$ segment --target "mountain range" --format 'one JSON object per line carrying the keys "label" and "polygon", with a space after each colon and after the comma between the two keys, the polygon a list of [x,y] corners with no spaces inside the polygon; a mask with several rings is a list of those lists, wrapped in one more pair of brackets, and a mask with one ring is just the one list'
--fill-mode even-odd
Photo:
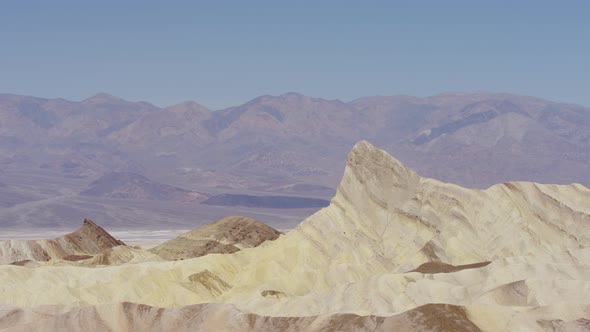
{"label": "mountain range", "polygon": [[[294,92],[276,96],[261,96],[239,106],[213,111],[191,100],[164,109],[145,102],[131,102],[103,93],[78,102],[3,94],[0,98],[0,164],[4,172],[0,174],[0,182],[7,183],[0,191],[14,193],[17,203],[27,202],[25,188],[10,187],[9,177],[43,176],[37,183],[58,178],[73,184],[72,192],[82,192],[91,183],[108,174],[132,173],[147,177],[158,183],[182,188],[187,191],[217,194],[280,194],[327,199],[333,194],[343,169],[340,162],[356,141],[365,139],[374,142],[423,175],[473,188],[486,188],[495,183],[510,181],[531,181],[560,184],[578,183],[590,186],[590,109],[582,106],[553,102],[537,98],[507,94],[477,93],[448,93],[430,97],[388,96],[363,97],[349,102],[309,97]],[[39,200],[39,188],[28,201]]]}

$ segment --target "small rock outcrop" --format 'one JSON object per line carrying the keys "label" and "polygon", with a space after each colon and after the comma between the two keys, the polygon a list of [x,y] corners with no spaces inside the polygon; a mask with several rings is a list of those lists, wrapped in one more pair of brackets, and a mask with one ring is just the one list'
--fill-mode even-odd
{"label": "small rock outcrop", "polygon": [[61,259],[73,261],[84,259],[116,246],[125,245],[122,241],[116,239],[105,230],[89,219],[85,219],[82,226],[75,231],[54,239],[32,240],[8,240],[0,241],[0,264],[9,264],[24,261],[31,261],[44,262],[53,259]]}
{"label": "small rock outcrop", "polygon": [[223,254],[236,252],[243,248],[249,248],[258,246],[268,240],[276,240],[282,233],[273,228],[268,226],[253,219],[241,216],[231,216],[219,220],[209,224],[203,225],[149,250],[168,260],[175,260],[192,258],[214,253],[223,253]]}

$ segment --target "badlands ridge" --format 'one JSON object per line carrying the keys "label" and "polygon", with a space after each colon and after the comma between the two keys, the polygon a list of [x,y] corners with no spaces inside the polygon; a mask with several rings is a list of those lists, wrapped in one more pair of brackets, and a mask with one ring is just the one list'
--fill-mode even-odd
{"label": "badlands ridge", "polygon": [[[264,237],[250,245],[229,242],[214,232],[194,238],[195,244],[207,239],[238,249],[229,253],[214,253],[195,258],[181,257],[184,246],[167,243],[174,255],[162,258],[156,249],[151,252],[112,243],[101,252],[84,247],[42,259],[26,252],[18,260],[42,260],[31,266],[0,265],[0,330],[15,331],[41,330],[132,331],[189,330],[280,331],[387,331],[391,330],[444,331],[589,331],[590,322],[590,190],[582,185],[548,185],[520,182],[498,184],[485,190],[468,189],[419,176],[383,151],[361,141],[350,151],[342,181],[330,205],[306,219],[296,228],[285,235],[264,231]],[[0,243],[1,256],[14,255],[16,244]],[[124,251],[119,260],[105,259],[105,252]],[[76,261],[63,260],[67,255],[85,255],[92,257]],[[37,240],[38,245],[49,254],[48,246]]]}
{"label": "badlands ridge", "polygon": [[31,263],[48,261],[52,259],[61,259],[71,261],[87,258],[119,245],[125,245],[122,241],[117,240],[102,228],[90,220],[85,219],[82,227],[73,232],[57,238],[48,240],[32,240],[24,241],[14,240],[0,241],[0,264],[8,264],[23,265]]}

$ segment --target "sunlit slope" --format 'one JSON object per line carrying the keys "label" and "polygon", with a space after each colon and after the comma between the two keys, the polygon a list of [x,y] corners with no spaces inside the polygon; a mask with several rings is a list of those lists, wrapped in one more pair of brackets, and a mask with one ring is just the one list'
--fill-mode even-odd
{"label": "sunlit slope", "polygon": [[[342,182],[330,205],[307,219],[285,236],[233,254],[211,255],[177,262],[151,262],[91,269],[69,266],[29,268],[10,266],[0,266],[0,296],[5,304],[28,306],[44,304],[96,304],[128,301],[162,307],[169,307],[209,302],[230,302],[245,311],[263,315],[286,316],[322,315],[340,312],[387,315],[412,309],[426,303],[444,303],[467,305],[474,303],[498,306],[544,306],[560,301],[582,304],[588,302],[581,294],[590,292],[590,257],[587,248],[590,242],[590,190],[580,185],[560,186],[529,183],[512,183],[497,185],[485,190],[473,190],[421,177],[384,152],[362,141],[350,151]],[[430,260],[456,265],[493,261],[490,265],[446,274],[424,274],[411,271]],[[526,299],[517,295],[526,288]]]}
{"label": "sunlit slope", "polygon": [[32,309],[0,306],[0,329],[7,327],[6,331],[76,331],[83,330],[88,332],[101,331],[272,331],[351,331],[370,332],[393,331],[442,331],[446,332],[509,331],[587,331],[589,320],[581,318],[590,314],[590,306],[556,305],[531,309],[501,307],[485,305],[457,306],[441,304],[429,304],[402,313],[384,317],[374,316],[360,316],[352,314],[339,314],[301,317],[269,317],[246,313],[228,304],[201,304],[175,308],[160,308],[128,303],[95,306],[68,306],[58,305],[38,307]]}
{"label": "sunlit slope", "polygon": [[200,226],[175,238],[165,242],[149,250],[149,251],[158,255],[168,260],[175,260],[193,258],[215,253],[233,253],[238,251],[242,248],[248,248],[255,247],[268,240],[274,240],[278,238],[281,233],[271,227],[257,221],[253,219],[241,216],[230,216],[205,225]]}
{"label": "sunlit slope", "polygon": [[33,261],[44,262],[53,259],[74,259],[89,255],[95,255],[107,249],[124,244],[124,243],[116,239],[103,229],[90,220],[85,219],[82,226],[74,232],[65,235],[54,239],[40,240],[8,240],[0,241],[0,264],[7,264],[26,261]]}

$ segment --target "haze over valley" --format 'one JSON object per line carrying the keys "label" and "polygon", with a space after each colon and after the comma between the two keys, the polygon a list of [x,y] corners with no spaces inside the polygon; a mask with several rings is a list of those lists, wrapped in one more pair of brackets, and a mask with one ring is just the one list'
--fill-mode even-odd
{"label": "haze over valley", "polygon": [[[472,93],[448,93],[426,98],[403,96],[364,97],[348,102],[309,97],[294,92],[276,96],[261,96],[239,106],[212,112],[194,101],[163,108],[144,102],[131,102],[106,94],[99,94],[79,102],[0,94],[0,183],[0,217],[5,228],[71,228],[84,218],[91,217],[117,229],[147,228],[186,229],[239,212],[281,229],[291,229],[303,218],[327,203],[314,203],[314,199],[330,200],[341,177],[341,162],[355,142],[366,139],[384,148],[421,174],[473,188],[484,188],[504,181],[534,181],[544,183],[589,185],[590,153],[590,109],[578,105],[557,103],[537,98],[506,94]],[[260,196],[295,196],[294,203],[280,203],[282,209],[274,209],[281,199],[262,204],[262,198],[238,199],[239,195]],[[201,204],[208,199],[216,205]]]}

